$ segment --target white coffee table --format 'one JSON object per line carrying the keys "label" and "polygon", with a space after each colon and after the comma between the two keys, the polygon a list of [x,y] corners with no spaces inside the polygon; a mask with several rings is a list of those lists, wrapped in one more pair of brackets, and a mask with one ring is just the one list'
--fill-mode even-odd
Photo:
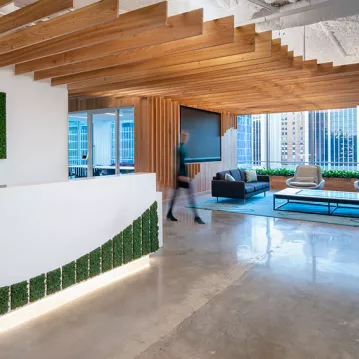
{"label": "white coffee table", "polygon": [[[287,189],[277,192],[273,196],[273,210],[286,210],[282,207],[289,203],[303,202],[320,203],[327,204],[328,210],[328,215],[333,215],[336,210],[338,209],[340,204],[347,205],[355,205],[359,206],[359,193],[355,192],[330,191],[322,190],[298,189],[291,188],[287,188]],[[276,199],[282,199],[287,200],[287,202],[276,207]],[[334,210],[332,205],[335,205]]]}

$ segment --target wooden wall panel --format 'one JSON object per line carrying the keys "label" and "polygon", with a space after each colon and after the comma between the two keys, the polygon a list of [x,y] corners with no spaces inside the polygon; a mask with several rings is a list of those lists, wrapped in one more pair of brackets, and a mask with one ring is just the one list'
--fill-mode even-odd
{"label": "wooden wall panel", "polygon": [[[109,97],[105,98],[81,99],[70,99],[69,106],[69,112],[133,105],[135,109],[135,172],[156,172],[158,190],[163,192],[163,198],[167,199],[175,185],[175,174],[177,170],[177,157],[176,152],[179,144],[180,126],[180,104],[171,100],[158,97],[136,97],[124,98]],[[194,192],[203,192],[210,191],[212,177],[219,171],[237,167],[237,125],[236,116],[227,112],[221,112],[222,158],[221,162],[201,163],[196,163],[188,165],[189,175],[193,180]]]}

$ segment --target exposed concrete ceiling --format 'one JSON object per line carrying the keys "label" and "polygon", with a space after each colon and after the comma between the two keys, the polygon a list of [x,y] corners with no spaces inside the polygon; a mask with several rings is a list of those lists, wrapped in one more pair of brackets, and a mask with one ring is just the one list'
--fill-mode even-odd
{"label": "exposed concrete ceiling", "polygon": [[[320,62],[327,62],[332,61],[337,65],[359,62],[359,0],[168,0],[169,6],[169,16],[203,7],[206,21],[230,15],[235,15],[235,24],[240,25],[256,22],[257,26],[257,31],[274,30],[275,35],[282,38],[284,44],[288,44],[290,50],[295,50],[296,55],[304,55],[306,59],[318,58]],[[120,0],[120,9],[122,13],[159,2],[162,0]],[[20,7],[35,1],[36,0],[14,0],[14,4],[9,5],[0,10],[4,14],[15,10]],[[97,1],[95,0],[75,0],[75,7],[81,7]]]}

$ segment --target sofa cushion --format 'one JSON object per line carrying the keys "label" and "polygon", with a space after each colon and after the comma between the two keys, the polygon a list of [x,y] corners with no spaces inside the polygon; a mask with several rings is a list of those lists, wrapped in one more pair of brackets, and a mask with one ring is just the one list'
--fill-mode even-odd
{"label": "sofa cushion", "polygon": [[245,181],[244,182],[246,181],[246,177],[245,170],[243,169],[239,169],[239,172],[241,177],[241,181]]}
{"label": "sofa cushion", "polygon": [[255,170],[246,170],[245,173],[246,177],[246,181],[249,183],[253,182],[257,182],[258,181],[257,176],[257,174]]}
{"label": "sofa cushion", "polygon": [[230,174],[231,173],[227,170],[228,171],[224,171],[216,173],[216,176],[217,180],[225,180],[225,176],[226,174]]}
{"label": "sofa cushion", "polygon": [[[265,182],[252,182],[245,185],[245,187],[246,189],[252,187],[253,189],[252,193],[253,192],[254,192],[267,189],[269,190],[269,183]],[[247,192],[250,193],[252,192]]]}
{"label": "sofa cushion", "polygon": [[255,192],[254,186],[247,184],[245,186],[245,193],[247,194]]}
{"label": "sofa cushion", "polygon": [[235,180],[236,181],[242,181],[240,173],[238,169],[233,169],[229,171],[231,175]]}
{"label": "sofa cushion", "polygon": [[227,173],[226,175],[225,173],[225,181],[232,181],[232,182],[236,180],[231,175]]}

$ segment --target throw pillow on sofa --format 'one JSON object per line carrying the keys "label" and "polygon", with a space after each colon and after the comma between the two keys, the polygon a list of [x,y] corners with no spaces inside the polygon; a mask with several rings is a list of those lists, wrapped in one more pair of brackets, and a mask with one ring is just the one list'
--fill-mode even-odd
{"label": "throw pillow on sofa", "polygon": [[235,181],[234,177],[227,173],[225,175],[225,181]]}
{"label": "throw pillow on sofa", "polygon": [[246,175],[246,180],[248,183],[252,182],[256,182],[258,181],[257,176],[257,174],[255,170],[247,170],[245,171]]}

